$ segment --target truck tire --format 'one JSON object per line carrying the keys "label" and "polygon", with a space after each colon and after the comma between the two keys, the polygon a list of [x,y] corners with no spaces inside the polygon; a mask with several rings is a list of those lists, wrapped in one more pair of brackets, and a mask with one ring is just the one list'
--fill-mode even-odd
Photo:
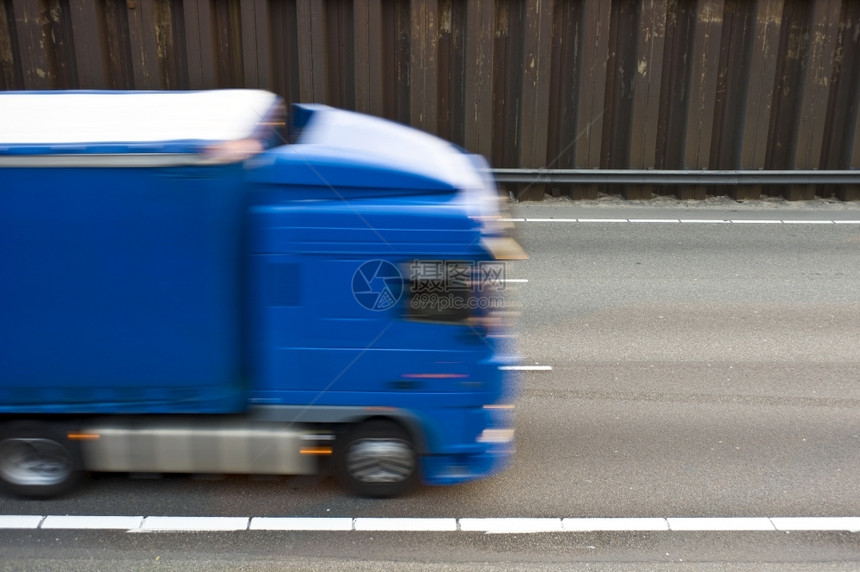
{"label": "truck tire", "polygon": [[338,477],[346,488],[357,495],[376,498],[389,498],[403,494],[416,484],[418,477],[418,459],[414,444],[408,433],[399,425],[391,421],[374,420],[359,425],[348,435],[339,450],[338,459]]}
{"label": "truck tire", "polygon": [[69,491],[79,482],[81,474],[81,465],[78,447],[66,437],[65,433],[56,427],[43,423],[10,423],[0,428],[0,485],[6,491],[18,496],[34,498],[46,498],[56,496]]}

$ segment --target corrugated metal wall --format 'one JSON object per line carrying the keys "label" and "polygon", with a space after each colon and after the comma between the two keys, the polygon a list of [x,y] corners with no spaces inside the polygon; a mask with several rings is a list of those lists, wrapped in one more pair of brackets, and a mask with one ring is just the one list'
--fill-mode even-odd
{"label": "corrugated metal wall", "polygon": [[[488,156],[497,167],[704,169],[860,168],[860,0],[493,0],[467,2],[452,0],[0,0],[0,89],[104,88],[109,89],[186,89],[245,86],[272,89],[291,101],[316,101],[377,114],[420,127]],[[796,199],[832,192],[833,188],[796,187],[770,190]],[[552,189],[575,196],[595,196],[595,186]],[[736,197],[757,196],[760,188],[732,188]],[[623,190],[629,197],[664,190],[634,187]],[[684,188],[683,195],[700,196],[720,189]],[[526,190],[526,198],[541,198],[545,189],[536,186]]]}

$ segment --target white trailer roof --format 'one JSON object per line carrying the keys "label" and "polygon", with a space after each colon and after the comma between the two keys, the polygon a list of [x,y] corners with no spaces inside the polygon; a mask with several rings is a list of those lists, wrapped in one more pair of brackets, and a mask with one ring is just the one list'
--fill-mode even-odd
{"label": "white trailer roof", "polygon": [[[104,145],[117,145],[116,153],[131,152],[122,149],[123,145],[170,144],[167,153],[198,152],[200,144],[240,140],[253,136],[278,104],[278,96],[265,91],[236,89],[189,92],[89,92],[85,91],[49,92],[12,92],[0,94],[0,153],[28,154],[32,152],[44,154],[68,152],[70,146],[75,146],[75,153],[104,152]],[[99,148],[88,151],[93,146]],[[38,150],[33,147],[46,147]]]}

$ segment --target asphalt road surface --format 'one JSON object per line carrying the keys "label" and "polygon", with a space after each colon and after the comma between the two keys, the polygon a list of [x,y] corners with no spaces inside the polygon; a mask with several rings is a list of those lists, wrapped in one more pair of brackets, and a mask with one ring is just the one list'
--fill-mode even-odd
{"label": "asphalt road surface", "polygon": [[[544,368],[523,373],[517,409],[517,452],[511,468],[494,478],[457,487],[422,488],[406,498],[382,501],[352,498],[323,478],[97,476],[67,498],[39,502],[0,497],[1,515],[77,515],[341,518],[349,531],[252,531],[214,532],[128,532],[124,530],[0,529],[0,570],[285,569],[548,569],[651,570],[678,569],[855,570],[860,562],[860,532],[813,530],[818,524],[860,517],[860,223],[860,206],[818,201],[801,205],[732,202],[631,204],[618,201],[519,205],[512,213],[517,234],[531,258],[507,269],[521,307],[519,348],[524,365]],[[374,518],[437,518],[454,532],[359,530]],[[573,531],[579,518],[651,519],[655,530]],[[819,517],[796,531],[774,530],[784,517]],[[726,523],[711,530],[680,530],[696,516]],[[470,519],[490,518],[500,533],[470,532]],[[548,531],[525,534],[530,525]]]}

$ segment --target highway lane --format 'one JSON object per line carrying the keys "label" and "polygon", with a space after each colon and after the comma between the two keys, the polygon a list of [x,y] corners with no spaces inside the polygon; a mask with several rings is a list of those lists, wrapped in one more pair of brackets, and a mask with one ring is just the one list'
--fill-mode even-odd
{"label": "highway lane", "polygon": [[[0,497],[2,514],[80,514],[361,517],[525,517],[860,516],[860,225],[523,222],[515,227],[532,259],[512,266],[507,277],[529,280],[515,287],[522,309],[519,346],[526,364],[552,365],[552,371],[524,372],[518,408],[518,451],[511,469],[494,478],[453,488],[423,488],[407,498],[384,501],[348,498],[328,480],[316,478],[261,479],[252,477],[132,479],[122,475],[99,476],[68,498],[39,502]],[[279,547],[284,541],[296,547],[295,562],[308,567],[344,564],[339,558],[378,563],[414,560],[427,564],[475,562],[537,563],[548,567],[568,561],[658,563],[690,559],[706,562],[840,563],[837,567],[860,559],[860,541],[855,533],[763,533],[607,533],[488,537],[473,533],[419,535],[354,533],[230,533],[222,548],[226,562],[240,553],[270,563],[286,557]],[[175,563],[204,562],[208,535],[188,536],[58,531],[0,531],[0,548],[14,558],[38,554],[50,561],[67,557],[83,566],[86,547],[129,564],[128,552],[142,556],[155,548]],[[860,209],[839,205],[817,208],[644,206],[624,204],[589,206],[562,204],[518,206],[513,215],[518,218],[859,220]]]}
{"label": "highway lane", "polygon": [[537,570],[663,571],[668,570],[753,571],[855,571],[857,554],[856,534],[794,533],[790,535],[764,532],[740,534],[696,533],[622,533],[503,535],[453,533],[406,534],[396,533],[250,533],[144,534],[46,531],[27,535],[3,533],[2,569],[67,572],[73,570],[147,571],[152,570],[236,570],[241,571],[296,570],[332,571],[347,570],[432,570],[436,571]]}
{"label": "highway lane", "polygon": [[[613,507],[594,500],[570,508],[602,513],[651,514],[663,507],[671,513],[714,515],[857,513],[860,508],[860,350],[860,227],[851,225],[769,225],[549,222],[518,223],[527,251],[536,254],[519,268],[530,280],[522,290],[521,350],[530,362],[554,365],[552,373],[528,373],[522,400],[521,451],[531,435],[558,435],[553,465],[537,456],[522,463],[535,475],[564,466],[564,487],[574,487],[585,499],[613,499]],[[819,220],[856,217],[856,211],[816,212],[635,209],[587,209],[529,204],[515,213],[523,218],[615,218],[768,219]],[[548,507],[570,497],[549,492]]]}

